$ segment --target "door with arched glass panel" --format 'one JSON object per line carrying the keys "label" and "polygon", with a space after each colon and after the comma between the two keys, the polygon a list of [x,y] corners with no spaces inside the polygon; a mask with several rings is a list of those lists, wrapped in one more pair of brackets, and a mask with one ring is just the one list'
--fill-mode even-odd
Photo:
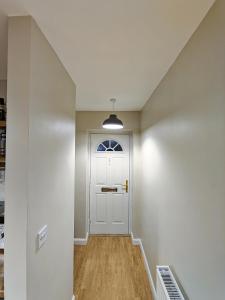
{"label": "door with arched glass panel", "polygon": [[113,135],[93,134],[91,137],[91,172],[90,205],[90,233],[95,234],[128,234],[129,206],[129,155],[130,151],[129,146],[129,136],[125,135]]}

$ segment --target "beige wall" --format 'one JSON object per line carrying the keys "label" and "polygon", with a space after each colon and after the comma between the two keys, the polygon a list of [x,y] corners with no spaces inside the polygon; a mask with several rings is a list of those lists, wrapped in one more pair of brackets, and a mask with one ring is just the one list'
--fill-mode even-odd
{"label": "beige wall", "polygon": [[[88,157],[89,135],[90,132],[106,133],[107,131],[102,129],[102,123],[108,116],[110,112],[82,112],[80,111],[76,113],[76,180],[76,184],[75,191],[76,189],[75,202],[75,238],[85,238],[88,231],[88,224],[86,224],[86,219],[89,214],[88,209],[89,193],[88,189],[86,185],[88,181],[88,164],[89,160]],[[124,125],[124,130],[119,132],[127,132],[132,134],[133,138],[132,149],[133,147],[133,165],[135,169],[137,165],[137,161],[139,157],[137,152],[138,150],[139,139],[140,117],[140,112],[117,112],[118,117],[123,121]],[[139,173],[133,171],[133,181],[137,182],[138,178],[136,180],[135,176]],[[134,185],[133,192],[133,197],[137,196],[136,195],[136,185]]]}
{"label": "beige wall", "polygon": [[142,163],[142,178],[141,197],[138,204],[134,229],[135,235],[141,238],[154,276],[157,263],[170,265],[179,279],[189,299],[200,300],[225,299],[225,161],[225,1],[218,0],[178,58],[144,108],[141,117],[142,134],[141,139]]}
{"label": "beige wall", "polygon": [[[71,300],[73,292],[73,248],[74,194],[74,175],[75,129],[74,123],[75,107],[75,86],[55,54],[33,20],[29,17],[14,17],[9,19],[8,81],[7,157],[6,192],[6,213],[5,278],[5,291],[7,300],[44,300]],[[38,251],[37,246],[37,233],[46,223],[48,227],[48,238],[45,245]]]}

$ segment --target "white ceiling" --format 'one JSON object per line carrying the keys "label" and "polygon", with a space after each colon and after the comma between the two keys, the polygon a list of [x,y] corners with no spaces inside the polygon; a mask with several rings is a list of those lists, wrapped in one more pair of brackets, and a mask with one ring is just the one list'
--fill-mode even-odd
{"label": "white ceiling", "polygon": [[114,97],[118,99],[117,104],[117,110],[140,110],[153,92],[191,36],[215,0],[75,0],[47,0],[43,1],[29,0],[0,0],[0,7],[7,15],[18,15],[29,14],[33,16],[53,47],[76,84],[77,88],[77,110],[109,110],[111,106],[108,99]]}

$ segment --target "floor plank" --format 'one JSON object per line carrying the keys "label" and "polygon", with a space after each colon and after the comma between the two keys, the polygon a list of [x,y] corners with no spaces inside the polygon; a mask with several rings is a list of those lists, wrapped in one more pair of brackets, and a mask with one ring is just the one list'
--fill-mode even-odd
{"label": "floor plank", "polygon": [[75,262],[74,266],[75,280],[75,285],[74,292],[77,300],[152,300],[150,288],[141,253],[139,247],[132,245],[130,237],[114,236],[90,236],[87,246],[75,246]]}

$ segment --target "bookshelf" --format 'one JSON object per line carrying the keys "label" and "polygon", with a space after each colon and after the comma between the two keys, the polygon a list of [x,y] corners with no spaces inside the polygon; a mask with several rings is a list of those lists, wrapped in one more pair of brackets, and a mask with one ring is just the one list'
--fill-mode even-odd
{"label": "bookshelf", "polygon": [[[1,100],[0,105],[0,148],[0,174],[1,184],[5,185],[4,184],[5,162],[5,151],[6,131],[6,125],[7,125],[5,120],[6,118],[7,86],[7,81],[5,80],[0,80],[0,96]],[[1,236],[0,241],[0,299],[4,299],[4,237]],[[0,213],[0,221],[1,233],[4,232],[4,200],[1,194]],[[3,98],[5,100],[3,104],[2,102]]]}

